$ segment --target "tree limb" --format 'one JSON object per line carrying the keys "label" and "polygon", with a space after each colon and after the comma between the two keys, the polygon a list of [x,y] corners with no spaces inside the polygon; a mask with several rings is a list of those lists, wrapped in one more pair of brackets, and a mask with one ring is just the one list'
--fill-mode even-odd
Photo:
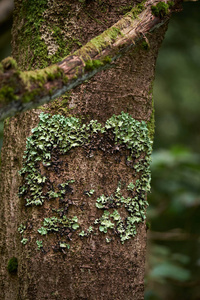
{"label": "tree limb", "polygon": [[119,21],[100,35],[93,39],[84,46],[58,63],[41,70],[29,71],[23,72],[19,70],[15,61],[11,58],[4,59],[0,66],[0,120],[13,115],[18,112],[27,110],[48,102],[62,95],[66,92],[82,83],[93,76],[98,72],[111,66],[114,61],[121,56],[129,49],[137,44],[141,39],[145,39],[145,35],[161,25],[168,20],[172,11],[176,11],[178,2],[171,7],[172,3],[170,1],[166,2],[162,2],[163,9],[157,8],[159,1],[155,0],[147,0],[144,4],[140,4],[134,8]]}

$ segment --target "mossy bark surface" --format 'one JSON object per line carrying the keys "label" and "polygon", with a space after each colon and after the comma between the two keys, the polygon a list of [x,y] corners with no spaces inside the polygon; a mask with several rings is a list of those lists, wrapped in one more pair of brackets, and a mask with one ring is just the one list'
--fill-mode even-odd
{"label": "mossy bark surface", "polygon": [[[50,150],[51,156],[49,161],[40,160],[32,175],[42,174],[48,180],[42,187],[42,192],[45,197],[42,205],[26,205],[30,190],[26,196],[18,197],[19,186],[23,186],[26,174],[22,178],[18,172],[23,167],[23,154],[26,149],[26,139],[34,133],[30,131],[38,125],[40,113],[59,114],[67,118],[75,117],[87,126],[91,120],[96,120],[104,127],[107,121],[114,115],[119,116],[123,112],[139,122],[146,121],[148,128],[152,128],[152,84],[156,58],[166,29],[164,25],[147,37],[151,49],[145,50],[142,44],[118,60],[112,69],[100,72],[94,78],[55,101],[36,110],[6,120],[2,154],[1,191],[1,246],[1,277],[0,292],[3,300],[30,299],[144,299],[144,281],[146,238],[146,226],[144,220],[136,225],[136,234],[122,243],[117,230],[107,223],[107,234],[94,223],[106,211],[113,213],[116,203],[99,210],[96,205],[98,198],[103,195],[108,198],[116,198],[116,191],[120,184],[122,195],[126,200],[131,192],[127,187],[131,182],[136,185],[136,180],[141,178],[144,168],[137,172],[138,161],[145,158],[145,151],[138,157],[133,158],[134,154],[124,143],[120,143],[111,130],[105,132],[91,133],[89,140],[71,148],[64,154],[57,145]],[[113,0],[105,1],[34,1],[22,0],[15,3],[15,16],[13,30],[13,55],[22,69],[43,67],[57,61],[71,51],[75,50],[116,22],[129,7],[134,5],[134,1]],[[51,218],[56,215],[60,219],[78,217],[78,227],[74,226],[66,228],[59,225],[59,231],[52,229],[45,235],[41,235],[37,230],[43,226],[45,218]],[[18,261],[18,273],[10,274],[7,269],[8,260],[15,256]],[[59,185],[74,180],[65,190],[63,196],[46,196],[60,191]],[[131,214],[121,205],[118,209],[126,228],[126,220]],[[96,228],[91,233],[87,230],[91,227]],[[48,136],[55,137],[56,130]],[[148,134],[152,137],[152,129]],[[79,235],[83,230],[85,234]],[[47,166],[47,161],[52,163]]]}

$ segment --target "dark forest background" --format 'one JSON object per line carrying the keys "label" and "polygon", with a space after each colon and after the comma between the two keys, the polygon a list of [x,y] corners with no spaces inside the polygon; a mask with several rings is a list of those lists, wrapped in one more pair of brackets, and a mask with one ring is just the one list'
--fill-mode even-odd
{"label": "dark forest background", "polygon": [[[183,6],[183,11],[173,15],[164,41],[158,57],[154,87],[155,116],[156,122],[154,148],[152,159],[152,191],[148,198],[150,204],[147,215],[148,234],[148,249],[146,273],[146,287],[145,300],[196,300],[200,299],[200,2],[185,2]],[[0,61],[11,54],[11,35],[12,17],[7,22],[0,26]],[[3,123],[0,123],[0,148],[3,142]]]}

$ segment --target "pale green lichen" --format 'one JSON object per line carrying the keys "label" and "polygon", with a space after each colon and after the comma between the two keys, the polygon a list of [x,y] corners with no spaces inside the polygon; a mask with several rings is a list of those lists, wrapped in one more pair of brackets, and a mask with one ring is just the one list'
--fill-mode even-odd
{"label": "pale green lichen", "polygon": [[[65,230],[69,233],[77,233],[81,238],[88,237],[92,234],[97,234],[98,231],[106,235],[106,242],[112,242],[111,233],[118,236],[123,244],[128,239],[135,236],[137,229],[137,224],[145,221],[145,209],[148,204],[146,200],[146,193],[150,188],[150,156],[152,148],[152,144],[146,123],[135,120],[127,113],[122,112],[119,116],[113,115],[103,126],[95,120],[91,120],[88,124],[82,124],[78,118],[72,117],[66,117],[59,115],[41,114],[39,125],[32,130],[32,136],[28,137],[26,147],[24,158],[23,167],[19,172],[23,177],[23,184],[19,190],[19,196],[25,200],[26,206],[41,206],[46,201],[58,199],[62,202],[67,193],[73,194],[73,185],[75,182],[72,178],[58,185],[52,183],[48,177],[40,169],[40,164],[46,171],[53,169],[54,165],[52,158],[52,153],[56,151],[61,155],[65,155],[70,150],[74,148],[83,146],[91,142],[94,134],[109,135],[113,136],[113,142],[120,147],[122,144],[130,152],[126,159],[127,167],[131,167],[134,171],[133,181],[129,182],[123,191],[122,190],[120,181],[115,192],[109,195],[99,195],[96,200],[96,205],[97,209],[102,210],[102,216],[96,220],[87,230],[83,230],[78,221],[77,215],[71,218],[66,216],[69,204],[67,207],[56,209],[52,208],[52,212],[56,212],[58,216],[51,216],[44,218],[43,222],[37,231],[40,236],[45,236],[50,233],[64,234]],[[22,223],[18,229],[24,240],[27,238],[25,232],[28,229]],[[57,251],[64,251],[66,240],[62,240],[55,246]],[[94,197],[95,189],[83,192],[84,196]],[[121,215],[121,209],[125,209],[126,217]],[[52,186],[45,192],[45,185]]]}
{"label": "pale green lichen", "polygon": [[28,240],[27,238],[22,238],[21,242],[23,245],[27,245],[25,244],[29,241]]}
{"label": "pale green lichen", "polygon": [[135,185],[135,183],[134,185],[132,181],[127,187],[127,190],[130,191],[134,191]]}
{"label": "pale green lichen", "polygon": [[38,247],[38,251],[39,250],[43,248],[43,241],[41,240],[37,240],[36,243]]}
{"label": "pale green lichen", "polygon": [[94,194],[95,190],[93,189],[89,190],[91,191],[85,191],[84,194],[90,197]]}
{"label": "pale green lichen", "polygon": [[59,245],[61,249],[70,249],[70,245],[65,242],[60,242]]}
{"label": "pale green lichen", "polygon": [[24,246],[28,241],[28,239],[26,238],[24,238],[23,234],[24,236],[24,233],[25,229],[26,231],[26,225],[20,224],[19,228],[18,226],[18,231],[22,236],[21,242]]}
{"label": "pale green lichen", "polygon": [[19,233],[22,234],[23,234],[24,230],[25,232],[26,226],[22,224],[20,224],[20,226],[18,228]]}
{"label": "pale green lichen", "polygon": [[90,226],[86,231],[82,230],[79,234],[80,237],[89,237],[92,233],[94,230],[92,226]]}
{"label": "pale green lichen", "polygon": [[43,226],[37,230],[40,235],[45,235],[49,233],[50,232],[59,232],[60,227],[61,229],[70,228],[73,230],[77,230],[79,228],[78,219],[75,215],[72,219],[68,218],[65,215],[61,218],[59,218],[54,216],[49,218],[45,218],[43,222]]}
{"label": "pale green lichen", "polygon": [[[146,208],[148,204],[145,198],[145,191],[149,189],[149,185],[136,180],[136,186],[132,182],[128,185],[127,190],[134,192],[134,197],[124,197],[121,192],[121,184],[119,184],[114,195],[106,196],[102,195],[98,198],[96,202],[96,207],[103,210],[103,214],[100,218],[95,220],[94,224],[99,224],[99,230],[104,233],[108,233],[108,229],[114,229],[114,232],[119,236],[122,243],[130,238],[135,236],[137,232],[136,227],[137,223],[143,222],[146,218],[145,214]],[[119,212],[122,207],[126,208],[127,214],[126,219],[125,217],[124,221]],[[108,210],[114,211],[110,213]]]}

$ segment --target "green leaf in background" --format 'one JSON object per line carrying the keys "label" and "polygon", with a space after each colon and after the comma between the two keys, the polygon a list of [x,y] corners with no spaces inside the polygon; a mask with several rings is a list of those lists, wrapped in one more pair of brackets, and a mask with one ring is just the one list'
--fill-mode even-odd
{"label": "green leaf in background", "polygon": [[171,279],[181,281],[185,281],[190,279],[190,271],[180,266],[175,265],[169,262],[165,262],[161,263],[151,270],[150,274],[151,278],[152,278],[159,282],[164,282],[166,278],[167,279]]}

